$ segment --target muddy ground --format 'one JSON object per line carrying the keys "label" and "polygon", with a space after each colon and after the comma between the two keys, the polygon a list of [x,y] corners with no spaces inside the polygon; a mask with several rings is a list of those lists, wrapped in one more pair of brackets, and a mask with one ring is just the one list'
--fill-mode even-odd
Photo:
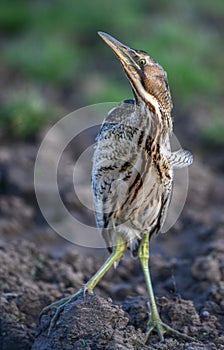
{"label": "muddy ground", "polygon": [[[191,343],[165,335],[165,343],[159,343],[157,335],[153,333],[145,347],[143,343],[148,314],[146,289],[138,261],[133,259],[126,253],[116,270],[111,269],[96,288],[94,296],[87,296],[69,304],[61,314],[56,325],[47,336],[47,329],[53,312],[43,315],[39,321],[39,315],[43,307],[60,298],[76,292],[82,285],[97,269],[108,256],[106,250],[85,249],[74,245],[62,239],[47,226],[40,214],[34,198],[33,181],[33,166],[38,145],[19,144],[12,148],[6,142],[0,153],[1,166],[0,229],[1,234],[0,249],[0,283],[1,295],[0,346],[1,350],[55,349],[110,349],[211,350],[224,350],[224,251],[223,226],[224,222],[223,203],[224,186],[222,173],[211,169],[196,157],[193,165],[190,170],[190,184],[188,198],[183,212],[177,223],[165,234],[159,235],[152,240],[151,251],[151,264],[152,277],[158,304],[162,319],[173,327],[195,338],[195,342]],[[75,206],[71,210],[77,210]]]}

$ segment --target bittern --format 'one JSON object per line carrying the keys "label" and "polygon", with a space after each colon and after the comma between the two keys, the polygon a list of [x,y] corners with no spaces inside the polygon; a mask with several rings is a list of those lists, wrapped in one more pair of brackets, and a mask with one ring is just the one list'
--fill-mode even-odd
{"label": "bittern", "polygon": [[76,299],[80,293],[92,293],[94,288],[111,266],[116,264],[121,258],[125,250],[129,248],[134,256],[138,256],[144,275],[150,303],[150,315],[146,332],[145,342],[153,330],[157,331],[160,340],[164,341],[164,333],[169,332],[173,335],[188,340],[194,339],[173,329],[162,321],[158,313],[149,271],[149,244],[151,236],[159,231],[164,223],[171,198],[173,183],[173,172],[175,168],[187,166],[192,163],[192,157],[190,153],[181,149],[175,152],[171,152],[170,139],[172,132],[172,120],[171,115],[172,101],[166,73],[162,67],[144,51],[136,50],[124,45],[108,34],[99,31],[99,35],[114,52],[118,58],[130,83],[135,98],[123,101],[110,111],[103,123],[99,132],[93,157],[92,176],[92,184],[93,200],[97,225],[99,228],[111,254],[107,260],[91,279],[75,294],[57,301],[44,309],[44,312],[55,306],[56,311],[50,325],[50,329],[66,304]]}

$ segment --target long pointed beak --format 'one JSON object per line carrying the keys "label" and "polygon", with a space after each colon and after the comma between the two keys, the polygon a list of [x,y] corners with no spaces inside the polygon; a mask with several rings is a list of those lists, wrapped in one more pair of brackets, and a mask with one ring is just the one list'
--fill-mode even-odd
{"label": "long pointed beak", "polygon": [[105,42],[114,52],[115,53],[122,64],[123,66],[132,65],[136,65],[135,61],[133,59],[131,54],[134,54],[135,51],[127,46],[123,44],[108,34],[103,32],[98,32],[98,34]]}

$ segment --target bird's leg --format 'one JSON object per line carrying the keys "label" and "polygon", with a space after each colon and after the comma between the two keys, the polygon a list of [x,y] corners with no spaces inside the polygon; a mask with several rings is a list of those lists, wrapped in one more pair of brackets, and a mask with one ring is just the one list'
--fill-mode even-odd
{"label": "bird's leg", "polygon": [[61,299],[45,307],[42,311],[40,317],[45,313],[54,308],[56,308],[55,314],[54,315],[50,323],[50,324],[48,331],[48,335],[54,326],[60,314],[63,310],[66,305],[71,302],[77,299],[81,294],[85,296],[85,292],[92,293],[94,288],[104,275],[116,261],[118,261],[122,256],[126,246],[124,241],[118,234],[116,244],[113,248],[113,252],[105,262],[89,281],[85,284],[74,294],[70,296]]}
{"label": "bird's leg", "polygon": [[117,240],[116,244],[113,248],[113,252],[105,262],[95,274],[84,286],[84,290],[90,292],[88,293],[92,293],[94,288],[98,283],[104,275],[110,268],[111,266],[121,258],[126,247],[125,241],[124,240],[121,236],[117,235]]}
{"label": "bird's leg", "polygon": [[146,334],[145,343],[146,343],[150,335],[153,330],[157,331],[158,334],[161,341],[164,341],[164,334],[167,332],[171,333],[173,336],[180,337],[183,339],[190,341],[195,341],[195,339],[180,332],[172,328],[163,322],[162,321],[159,315],[154,295],[149,269],[149,233],[145,233],[141,241],[138,251],[138,255],[143,271],[150,302],[151,311],[147,329]]}

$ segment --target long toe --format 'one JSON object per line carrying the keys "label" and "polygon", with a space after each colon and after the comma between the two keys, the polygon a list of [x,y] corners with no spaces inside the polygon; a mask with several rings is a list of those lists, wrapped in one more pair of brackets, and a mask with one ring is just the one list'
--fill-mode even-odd
{"label": "long toe", "polygon": [[150,335],[153,331],[157,332],[161,342],[165,341],[164,340],[164,334],[167,333],[171,334],[174,337],[180,338],[190,342],[195,341],[196,341],[196,339],[192,337],[178,331],[163,322],[159,319],[160,320],[153,321],[149,321],[149,322],[146,333],[145,340],[145,344],[146,344],[148,340]]}
{"label": "long toe", "polygon": [[70,296],[67,296],[69,297],[62,298],[57,301],[54,302],[50,304],[43,308],[40,314],[40,317],[38,318],[41,318],[43,314],[49,313],[47,312],[49,311],[61,305],[62,305],[67,302],[68,299],[69,301]]}
{"label": "long toe", "polygon": [[45,307],[42,311],[40,315],[40,319],[44,313],[45,314],[51,310],[55,309],[55,312],[50,322],[48,330],[48,336],[55,325],[61,313],[64,309],[67,304],[77,300],[80,295],[84,295],[85,289],[82,287],[79,291],[72,295],[61,299]]}

